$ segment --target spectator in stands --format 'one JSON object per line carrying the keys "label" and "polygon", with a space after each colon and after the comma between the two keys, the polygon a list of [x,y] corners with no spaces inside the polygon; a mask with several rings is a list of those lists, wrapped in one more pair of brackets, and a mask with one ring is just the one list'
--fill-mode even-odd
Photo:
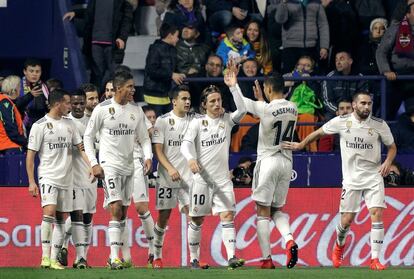
{"label": "spectator in stands", "polygon": [[277,23],[282,24],[282,43],[283,47],[282,66],[282,73],[290,72],[294,67],[299,58],[304,55],[308,55],[316,61],[324,60],[328,58],[329,40],[329,27],[324,8],[319,1],[310,0],[304,1],[283,0],[277,7],[275,18]]}
{"label": "spectator in stands", "polygon": [[[315,61],[309,56],[301,56],[298,60],[294,68],[291,72],[284,75],[284,77],[308,77],[314,75]],[[293,93],[295,89],[301,84],[306,83],[314,92],[319,99],[320,97],[320,84],[316,81],[285,81],[285,87],[288,89],[286,98],[289,99]]]}
{"label": "spectator in stands", "polygon": [[277,7],[282,0],[268,0],[266,8],[266,18],[265,20],[266,24],[266,28],[268,37],[267,37],[270,48],[271,57],[272,61],[272,68],[274,72],[281,72],[281,66],[282,44],[282,24],[278,23],[275,18]]}
{"label": "spectator in stands", "polygon": [[262,71],[264,75],[269,75],[272,71],[272,61],[269,46],[265,32],[260,26],[260,23],[257,21],[250,21],[246,26],[244,32],[244,36],[251,45],[252,49],[254,50],[256,54],[255,58],[259,64]]}
{"label": "spectator in stands", "polygon": [[155,0],[155,7],[157,15],[156,21],[157,33],[159,36],[159,30],[162,22],[165,16],[167,9],[170,4],[171,0]]}
{"label": "spectator in stands", "polygon": [[231,26],[226,29],[226,35],[227,37],[222,40],[219,45],[216,54],[221,57],[225,66],[230,58],[234,59],[236,64],[241,64],[249,58],[255,58],[255,52],[251,48],[250,44],[245,40],[243,36],[243,32],[242,28],[235,26]]}
{"label": "spectator in stands", "polygon": [[27,145],[27,141],[25,136],[22,118],[16,106],[13,102],[13,100],[17,99],[20,94],[20,78],[16,76],[10,76],[3,80],[1,89],[0,98],[0,154],[10,154],[21,153]]}
{"label": "spectator in stands", "polygon": [[[322,96],[323,102],[325,106],[325,116],[326,120],[333,118],[336,114],[338,101],[342,99],[351,99],[354,94],[358,92],[368,92],[368,83],[365,81],[343,80],[329,80],[327,81],[323,81],[322,86]],[[327,75],[328,77],[339,76],[358,75],[363,76],[355,70],[353,66],[353,60],[350,53],[343,51],[337,53],[335,58],[336,64],[336,70],[332,71]]]}
{"label": "spectator in stands", "polygon": [[[357,15],[350,1],[346,0],[322,0],[321,2],[325,9],[325,10],[329,25],[331,50],[330,57],[334,57],[340,51],[345,50],[355,57],[358,44],[356,43],[359,36],[359,32],[357,19]],[[335,67],[335,63],[334,59],[331,59],[330,64],[331,69]]]}
{"label": "spectator in stands", "polygon": [[85,29],[83,50],[85,54],[91,61],[91,83],[93,83],[101,90],[105,81],[109,80],[116,65],[122,64],[125,53],[125,48],[132,22],[133,17],[131,4],[127,0],[109,1],[104,1],[90,0],[88,4],[85,20]]}
{"label": "spectator in stands", "polygon": [[47,86],[41,81],[42,69],[40,61],[33,59],[27,59],[24,64],[24,71],[23,69],[24,76],[21,82],[21,88],[20,95],[26,104],[24,113],[22,114],[23,122],[28,134],[30,130],[32,125],[32,124],[44,116],[48,111],[48,105],[47,101],[49,93]]}
{"label": "spectator in stands", "polygon": [[171,87],[171,82],[174,81],[177,85],[181,84],[186,76],[176,72],[177,56],[176,47],[175,47],[179,39],[179,32],[177,27],[164,22],[161,26],[160,33],[161,39],[156,40],[150,47],[146,59],[146,63],[144,77],[144,83],[143,87],[144,93],[144,99],[146,103],[155,110],[158,116],[167,113],[170,109],[170,100],[168,96],[168,93]]}
{"label": "spectator in stands", "polygon": [[402,75],[407,74],[411,75],[414,71],[414,1],[411,0],[407,6],[405,17],[400,21],[393,21],[386,31],[378,47],[376,54],[376,59],[380,73],[385,75],[388,80],[392,81],[391,85],[392,89],[387,96],[387,119],[394,119],[402,101],[414,97],[414,82],[411,80],[404,81],[404,80],[395,81],[398,74]]}
{"label": "spectator in stands", "polygon": [[210,51],[210,47],[206,43],[197,42],[200,33],[196,27],[190,24],[189,24],[182,28],[181,36],[181,40],[177,44],[177,72],[190,76],[198,75],[202,72],[207,60]]}
{"label": "spectator in stands", "polygon": [[172,0],[169,5],[169,11],[165,15],[163,22],[169,23],[169,24],[177,26],[180,31],[180,33],[185,26],[192,26],[198,30],[199,34],[198,41],[210,44],[210,37],[207,26],[201,13],[201,10],[199,0]]}
{"label": "spectator in stands", "polygon": [[[325,135],[319,140],[318,147],[318,151],[321,152],[325,152],[340,151],[340,147],[339,136],[336,134],[332,135]],[[349,99],[342,99],[338,102],[336,114],[336,116],[349,114],[353,112],[352,103],[353,102]]]}
{"label": "spectator in stands", "polygon": [[151,107],[147,106],[143,106],[142,109],[144,113],[150,122],[151,122],[152,126],[154,126],[157,118],[156,112]]}
{"label": "spectator in stands", "polygon": [[232,24],[239,26],[243,26],[248,18],[248,1],[244,0],[209,0],[205,2],[207,10],[208,23],[212,31],[222,33]]}
{"label": "spectator in stands", "polygon": [[394,139],[397,145],[398,151],[407,152],[414,152],[414,98],[411,98],[405,101],[405,106],[406,112],[400,115],[398,119],[397,123],[393,130]]}
{"label": "spectator in stands", "polygon": [[376,18],[385,18],[386,16],[385,10],[382,1],[374,0],[355,0],[351,2],[353,2],[354,8],[358,16],[359,28],[361,32],[362,37],[368,37],[369,33],[369,29],[371,21]]}
{"label": "spectator in stands", "polygon": [[[241,71],[240,71],[238,76],[243,77],[249,77],[253,78],[262,75],[258,72],[260,68],[257,61],[253,58],[249,58],[242,64]],[[254,94],[253,87],[255,84],[254,80],[250,80],[252,81],[240,81],[238,82],[244,97],[251,98],[249,99],[256,100]]]}
{"label": "spectator in stands", "polygon": [[403,167],[401,164],[394,160],[390,168],[390,173],[385,177],[384,178],[385,186],[388,187],[414,186],[414,171],[411,169]]}
{"label": "spectator in stands", "polygon": [[92,113],[94,109],[98,104],[99,102],[99,96],[97,87],[93,84],[89,83],[85,83],[80,86],[80,89],[84,92],[85,92],[86,99],[85,112],[84,112],[86,116],[90,118]]}
{"label": "spectator in stands", "polygon": [[50,78],[52,79],[49,79],[45,82],[47,87],[50,93],[56,89],[63,89],[63,82],[58,79],[54,78]]}

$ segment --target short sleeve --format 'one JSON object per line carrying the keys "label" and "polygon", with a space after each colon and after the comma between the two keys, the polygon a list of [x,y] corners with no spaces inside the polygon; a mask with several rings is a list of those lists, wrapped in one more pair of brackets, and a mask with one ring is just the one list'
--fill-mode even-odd
{"label": "short sleeve", "polygon": [[340,130],[342,121],[340,120],[342,120],[340,116],[338,116],[325,123],[322,127],[322,129],[325,134],[338,134]]}
{"label": "short sleeve", "polygon": [[382,143],[387,146],[389,146],[394,143],[394,139],[390,129],[387,123],[384,121],[382,124],[380,128],[380,131],[378,131],[381,138]]}
{"label": "short sleeve", "polygon": [[190,123],[190,124],[184,136],[183,140],[185,141],[194,142],[195,138],[197,137],[199,126],[199,120],[197,119],[193,119]]}
{"label": "short sleeve", "polygon": [[30,131],[28,143],[28,149],[31,150],[38,152],[40,150],[43,140],[43,130],[41,126],[39,124],[35,123],[34,123]]}
{"label": "short sleeve", "polygon": [[164,127],[162,118],[158,117],[160,118],[157,118],[152,135],[152,143],[164,144],[164,138],[165,134],[164,131]]}
{"label": "short sleeve", "polygon": [[71,121],[71,125],[74,132],[73,133],[72,141],[73,145],[77,145],[82,143],[82,138],[80,134],[78,129],[75,124],[74,121]]}

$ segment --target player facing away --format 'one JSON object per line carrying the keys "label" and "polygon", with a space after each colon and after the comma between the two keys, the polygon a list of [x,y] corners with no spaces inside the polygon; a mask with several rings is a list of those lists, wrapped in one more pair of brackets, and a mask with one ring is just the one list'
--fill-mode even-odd
{"label": "player facing away", "polygon": [[222,228],[222,239],[227,253],[228,265],[231,269],[244,265],[244,260],[238,259],[235,254],[236,231],[234,223],[235,199],[232,183],[230,179],[228,163],[231,132],[232,127],[239,122],[246,112],[241,92],[236,82],[235,74],[229,71],[225,76],[225,82],[232,93],[237,109],[234,113],[223,113],[222,100],[220,90],[215,86],[210,86],[204,89],[201,96],[201,106],[206,110],[206,114],[193,119],[185,134],[181,147],[181,152],[187,160],[193,175],[194,182],[190,189],[190,203],[189,214],[191,218],[188,229],[188,239],[192,268],[200,268],[199,260],[201,232],[204,216],[211,214],[220,216]]}
{"label": "player facing away", "polygon": [[[343,183],[339,209],[341,214],[340,221],[336,228],[337,236],[332,254],[333,267],[338,268],[342,262],[346,238],[348,232],[356,214],[360,209],[360,202],[363,197],[366,205],[369,210],[372,224],[370,237],[371,241],[371,259],[370,268],[374,270],[382,270],[386,267],[380,263],[379,258],[384,237],[383,210],[386,209],[383,177],[387,176],[390,170],[391,164],[396,155],[397,149],[387,123],[381,119],[371,116],[372,106],[372,100],[370,94],[365,92],[359,92],[354,95],[352,104],[354,112],[350,114],[336,117],[325,124],[319,129],[309,135],[301,143],[284,143],[282,147],[294,150],[301,150],[309,143],[318,139],[326,134],[339,134],[341,151]],[[381,142],[389,149],[385,160],[381,165]]]}
{"label": "player facing away", "polygon": [[[56,89],[50,93],[48,100],[50,107],[50,111],[33,125],[29,137],[28,150],[26,160],[26,167],[29,180],[29,193],[35,197],[38,196],[40,189],[43,219],[41,225],[42,256],[41,267],[55,269],[65,269],[57,260],[57,255],[62,245],[64,233],[64,214],[72,211],[73,196],[72,169],[72,158],[73,146],[76,146],[86,162],[88,161],[83,151],[83,147],[82,140],[72,120],[64,117],[67,115],[71,108],[69,93],[61,89]],[[40,162],[38,169],[38,177],[39,189],[34,177],[34,161],[36,153],[38,153]],[[53,224],[55,224],[53,230],[52,234],[52,229]]]}
{"label": "player facing away", "polygon": [[[115,75],[113,82],[115,90],[114,97],[98,105],[94,110],[85,132],[84,138],[86,153],[91,163],[94,176],[103,179],[103,183],[105,196],[104,207],[108,207],[110,214],[110,218],[108,231],[110,246],[110,265],[111,269],[123,269],[123,264],[119,256],[119,249],[122,243],[121,238],[122,233],[121,226],[121,221],[125,220],[128,207],[131,202],[131,198],[133,187],[133,173],[134,169],[133,156],[134,144],[137,138],[142,145],[145,159],[151,159],[152,154],[150,141],[143,118],[143,112],[134,104],[129,101],[135,91],[133,77],[129,72],[120,72]],[[99,163],[96,157],[94,145],[97,132],[99,132],[100,138]]]}
{"label": "player facing away", "polygon": [[281,211],[286,202],[292,171],[292,150],[282,150],[281,145],[282,141],[292,141],[296,124],[298,112],[295,104],[284,99],[284,79],[279,75],[274,75],[264,80],[264,93],[269,103],[264,102],[262,91],[258,82],[256,80],[254,89],[258,102],[247,98],[243,98],[247,111],[260,117],[260,121],[257,152],[257,160],[254,172],[252,187],[252,199],[256,202],[257,216],[257,234],[263,258],[261,268],[266,269],[275,269],[271,255],[269,222],[271,218],[274,222],[281,235],[284,239],[286,247],[286,264],[287,268],[293,268],[297,262],[298,258],[298,247],[293,238],[290,228],[288,215]]}
{"label": "player facing away", "polygon": [[192,173],[180,151],[181,144],[185,133],[194,114],[190,113],[191,99],[188,86],[182,85],[171,90],[170,95],[171,101],[173,105],[173,110],[157,118],[152,136],[152,140],[155,152],[159,163],[158,168],[159,183],[156,188],[156,207],[158,211],[158,218],[154,228],[154,232],[155,258],[153,264],[153,268],[163,268],[162,253],[165,232],[172,209],[178,205],[180,212],[188,216],[189,208],[189,187],[192,183]]}

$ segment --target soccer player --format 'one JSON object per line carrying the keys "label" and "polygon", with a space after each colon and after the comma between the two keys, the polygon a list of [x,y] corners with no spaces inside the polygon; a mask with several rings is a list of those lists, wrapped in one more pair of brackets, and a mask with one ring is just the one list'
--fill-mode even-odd
{"label": "soccer player", "polygon": [[[129,102],[135,91],[133,76],[127,72],[120,72],[115,75],[113,82],[115,93],[114,97],[101,103],[95,108],[93,112],[84,136],[86,152],[91,163],[94,176],[103,179],[105,198],[105,207],[109,208],[111,218],[108,231],[111,250],[110,257],[110,267],[115,270],[123,268],[123,264],[119,257],[119,248],[121,245],[121,221],[126,219],[127,209],[131,202],[131,198],[133,187],[133,174],[134,170],[133,155],[134,144],[137,138],[143,147],[145,162],[150,162],[152,154],[150,141],[144,121],[144,114],[135,103]],[[96,157],[94,148],[95,136],[98,131],[100,135],[99,164]]]}
{"label": "soccer player", "polygon": [[[333,266],[337,268],[341,265],[342,261],[346,238],[348,232],[356,214],[359,210],[360,201],[363,197],[370,213],[372,225],[371,230],[371,259],[370,268],[374,270],[382,270],[387,268],[380,263],[378,258],[380,253],[384,237],[384,227],[382,218],[384,207],[386,209],[383,177],[387,176],[397,151],[391,132],[386,122],[371,115],[372,109],[372,100],[370,94],[366,92],[359,92],[354,95],[352,105],[353,113],[333,118],[319,129],[309,135],[300,143],[284,143],[282,147],[294,150],[301,150],[309,143],[318,139],[326,134],[339,134],[341,151],[343,183],[339,210],[341,214],[340,223],[336,226],[337,237],[332,254]],[[381,142],[389,149],[385,160],[381,165]]]}
{"label": "soccer player", "polygon": [[261,268],[266,269],[275,269],[271,256],[269,223],[271,217],[284,240],[286,245],[286,264],[287,268],[293,268],[297,262],[298,258],[298,247],[293,238],[290,228],[288,215],[281,211],[286,202],[292,171],[292,151],[280,149],[282,141],[292,141],[296,124],[298,112],[295,104],[284,99],[284,81],[282,77],[278,75],[274,75],[264,80],[264,93],[269,103],[264,102],[259,83],[256,81],[254,89],[258,102],[247,98],[243,98],[247,111],[260,117],[260,121],[257,152],[257,160],[254,172],[252,187],[252,200],[256,202],[257,216],[257,234],[263,257],[262,261]]}
{"label": "soccer player", "polygon": [[[86,162],[87,159],[83,151],[82,140],[72,120],[64,117],[71,110],[70,98],[69,94],[61,89],[56,89],[49,95],[48,102],[49,100],[50,111],[33,125],[30,133],[26,161],[26,167],[29,180],[29,193],[35,197],[38,196],[40,189],[43,218],[41,225],[42,255],[41,267],[55,269],[64,269],[61,264],[57,261],[57,255],[62,245],[64,232],[64,213],[71,212],[73,199],[72,168],[72,146],[75,145],[82,154]],[[36,152],[39,156],[40,162],[38,169],[39,189],[34,177],[34,163]],[[54,222],[55,224],[52,236],[52,226]]]}
{"label": "soccer player", "polygon": [[[232,127],[239,122],[246,112],[241,92],[236,83],[236,78],[233,72],[228,71],[225,77],[225,82],[232,93],[237,109],[234,113],[223,113],[222,100],[220,90],[215,86],[210,86],[204,89],[201,96],[201,107],[207,111],[205,115],[193,119],[185,134],[181,147],[181,152],[187,160],[190,168],[193,173],[194,182],[190,190],[190,212],[191,219],[188,230],[188,239],[192,268],[200,268],[199,255],[201,232],[201,227],[205,216],[211,213],[220,216],[222,227],[222,239],[227,252],[228,264],[229,268],[236,268],[244,264],[244,260],[238,259],[235,254],[236,233],[234,223],[235,201],[233,186],[229,176],[228,161]],[[195,149],[196,155],[191,151]]]}
{"label": "soccer player", "polygon": [[99,96],[97,87],[93,84],[89,83],[86,83],[82,85],[80,89],[84,91],[86,96],[85,114],[89,121],[89,119],[94,109],[99,103]]}
{"label": "soccer player", "polygon": [[[91,182],[89,178],[89,166],[83,161],[78,152],[74,151],[73,158],[73,183],[74,187],[73,194],[73,210],[65,223],[65,237],[63,245],[58,255],[58,261],[65,266],[67,265],[68,243],[71,235],[73,240],[76,251],[76,257],[72,267],[82,269],[87,268],[87,251],[92,235],[92,216],[96,211],[97,189],[97,182]],[[71,104],[72,110],[68,117],[73,120],[78,131],[82,138],[90,117],[85,114],[85,107],[87,102],[85,93],[83,87],[71,94]]]}
{"label": "soccer player", "polygon": [[156,121],[152,137],[155,153],[159,162],[158,167],[159,182],[156,188],[156,207],[159,212],[158,219],[154,229],[154,235],[155,253],[154,257],[153,268],[163,268],[162,257],[162,249],[164,241],[165,230],[172,210],[178,203],[180,212],[188,215],[189,195],[189,186],[192,180],[192,174],[185,159],[181,154],[180,149],[182,140],[191,120],[194,115],[189,113],[191,103],[191,99],[188,86],[182,85],[170,90],[170,96],[173,106],[173,110],[159,117]]}

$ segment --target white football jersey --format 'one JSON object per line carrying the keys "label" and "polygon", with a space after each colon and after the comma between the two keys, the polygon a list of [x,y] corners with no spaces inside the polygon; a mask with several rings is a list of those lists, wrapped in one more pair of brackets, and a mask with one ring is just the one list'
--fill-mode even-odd
{"label": "white football jersey", "polygon": [[29,137],[28,149],[38,152],[40,163],[38,167],[38,173],[39,183],[52,185],[59,188],[68,188],[72,187],[72,159],[73,145],[77,145],[82,143],[82,140],[75,126],[74,122],[70,119],[63,117],[59,120],[56,120],[46,115],[45,116],[33,124]]}
{"label": "white football jersey", "polygon": [[[73,184],[74,188],[86,188],[84,187],[93,188],[97,188],[97,181],[91,183],[91,178],[89,178],[89,167],[83,159],[80,153],[76,147],[73,152]],[[90,117],[86,116],[86,114],[81,118],[77,118],[70,114],[69,114],[68,118],[72,119],[82,139],[83,137]]]}
{"label": "white football jersey", "polygon": [[[169,161],[177,170],[182,178],[191,177],[191,171],[188,166],[186,160],[180,151],[181,144],[189,125],[195,114],[190,113],[186,114],[186,116],[181,118],[175,115],[173,111],[172,111],[157,118],[154,128],[152,139],[153,144],[163,144],[163,152]],[[170,177],[167,170],[159,163],[158,166],[158,172],[160,184],[165,187],[175,188],[182,187],[181,183],[173,182]]]}
{"label": "white football jersey", "polygon": [[348,188],[353,189],[369,188],[379,184],[383,179],[379,172],[381,161],[381,142],[389,147],[394,141],[389,127],[386,122],[378,118],[370,116],[364,121],[360,121],[355,118],[354,113],[346,115],[336,117],[331,120],[322,126],[324,133],[329,134],[339,134],[341,151],[342,163],[343,185]]}
{"label": "white football jersey", "polygon": [[[140,158],[144,158],[144,155],[142,146],[137,136],[136,141],[134,147],[134,159]],[[145,112],[144,115],[145,116],[144,121],[146,126],[147,131],[152,128],[152,125],[148,118],[145,115]],[[140,106],[139,108],[142,110],[142,109]],[[151,144],[150,142],[149,144]]]}
{"label": "white football jersey", "polygon": [[286,141],[290,142],[292,141],[296,125],[298,112],[296,105],[292,102],[282,99],[274,100],[269,103],[261,101],[254,101],[247,98],[243,98],[247,111],[261,118],[260,119],[257,153],[257,160],[259,161],[264,158],[272,156],[280,152],[289,159],[292,160],[292,151],[290,150],[281,149],[281,145],[282,141]]}
{"label": "white football jersey", "polygon": [[[115,102],[114,98],[101,103],[95,108],[90,119],[84,135],[85,150],[92,166],[99,164],[96,157],[94,145],[96,134],[99,131],[100,138],[99,161],[101,166],[105,169],[109,169],[116,174],[128,176],[132,175],[134,166],[133,159],[133,151],[137,136],[140,143],[150,141],[144,120],[145,115],[142,110],[136,105],[132,103],[128,103],[125,105],[121,105]],[[151,150],[144,150],[145,158],[151,158]]]}
{"label": "white football jersey", "polygon": [[235,124],[232,119],[230,113],[226,113],[215,119],[210,118],[208,115],[200,115],[195,117],[190,123],[183,140],[194,143],[195,149],[197,156],[197,160],[203,169],[209,177],[209,179],[219,184],[224,183],[230,180],[229,175],[229,148],[231,140],[231,132],[232,128]]}

